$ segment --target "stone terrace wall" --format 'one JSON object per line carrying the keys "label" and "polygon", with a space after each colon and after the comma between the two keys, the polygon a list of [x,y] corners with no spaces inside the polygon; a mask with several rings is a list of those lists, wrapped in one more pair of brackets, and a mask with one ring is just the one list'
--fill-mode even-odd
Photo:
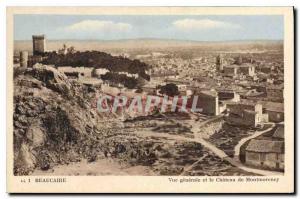
{"label": "stone terrace wall", "polygon": [[199,135],[203,138],[207,139],[212,135],[217,132],[221,130],[223,125],[225,122],[224,117],[222,116],[220,116],[209,120],[201,125],[198,132],[196,133]]}

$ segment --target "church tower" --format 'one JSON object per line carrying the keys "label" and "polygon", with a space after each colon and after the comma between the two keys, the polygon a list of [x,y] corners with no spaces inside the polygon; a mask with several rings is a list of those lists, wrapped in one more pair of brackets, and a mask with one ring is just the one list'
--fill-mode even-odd
{"label": "church tower", "polygon": [[217,56],[216,59],[216,69],[219,71],[223,71],[224,61],[222,55],[221,54]]}

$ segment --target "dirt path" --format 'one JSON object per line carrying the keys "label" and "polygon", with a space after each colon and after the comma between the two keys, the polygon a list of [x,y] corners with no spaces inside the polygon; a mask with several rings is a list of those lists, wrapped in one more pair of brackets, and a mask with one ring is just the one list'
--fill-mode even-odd
{"label": "dirt path", "polygon": [[238,167],[238,168],[243,170],[249,172],[257,174],[266,176],[273,175],[282,175],[284,174],[280,172],[264,170],[251,168],[244,165],[239,161],[235,160],[235,159],[230,157],[223,151],[215,146],[211,143],[201,138],[196,139],[199,140],[199,144],[200,143],[213,152],[217,155],[224,160],[225,160],[230,163],[234,166]]}
{"label": "dirt path", "polygon": [[[269,175],[283,175],[283,173],[274,171],[263,170],[251,168],[246,166],[232,158],[228,157],[228,155],[223,151],[211,143],[198,136],[194,138],[189,138],[177,135],[173,135],[165,133],[159,133],[153,132],[149,130],[141,130],[143,131],[131,132],[129,132],[134,134],[145,137],[151,137],[166,138],[174,140],[184,141],[195,142],[202,144],[205,147],[210,150],[219,157],[224,160],[228,162],[234,166],[247,172],[255,173],[256,174],[268,176]],[[196,162],[200,161],[202,158],[201,156]]]}
{"label": "dirt path", "polygon": [[[216,146],[200,137],[197,133],[197,129],[193,127],[191,131],[194,132],[195,140],[196,140],[207,148],[209,149],[216,154],[216,155],[232,164],[233,165],[245,171],[255,173],[261,175],[283,175],[283,173],[281,172],[272,171],[257,169],[252,168],[244,166],[239,160],[232,158],[230,158],[225,152],[218,148]],[[258,136],[268,131],[274,127],[275,126],[271,127],[270,128],[263,131],[259,131],[253,135],[249,138]],[[204,124],[202,123],[200,123],[200,126]],[[240,144],[239,148],[241,146]]]}
{"label": "dirt path", "polygon": [[[192,120],[188,123],[190,123],[192,127],[191,130],[194,134],[194,138],[188,138],[178,135],[172,135],[165,133],[155,133],[151,131],[147,131],[131,132],[133,133],[137,133],[140,135],[148,137],[149,136],[157,137],[161,137],[178,140],[183,141],[187,141],[196,142],[202,144],[202,145],[210,150],[222,159],[227,161],[238,168],[248,172],[255,173],[261,175],[283,175],[283,173],[281,172],[272,171],[257,169],[251,168],[244,165],[238,160],[234,158],[230,158],[224,151],[216,147],[216,146],[209,142],[205,140],[197,133],[200,127],[208,122],[206,121],[198,123]],[[262,131],[258,131],[253,135],[248,137],[248,139],[250,139],[260,135],[268,131],[274,127],[273,124],[272,127]],[[240,145],[236,147],[240,147],[243,143],[238,143],[240,144]],[[215,119],[217,118],[213,118],[208,121],[210,121]],[[202,157],[197,161],[196,162],[200,161]],[[246,140],[241,141],[244,143],[245,141]],[[238,150],[238,148],[235,149]]]}

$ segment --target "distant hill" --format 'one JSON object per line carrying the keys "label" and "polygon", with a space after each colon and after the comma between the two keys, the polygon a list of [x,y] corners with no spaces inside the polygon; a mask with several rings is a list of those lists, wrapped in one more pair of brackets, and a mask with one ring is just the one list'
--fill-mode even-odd
{"label": "distant hill", "polygon": [[[277,40],[249,41],[235,41],[213,42],[191,41],[179,40],[157,39],[129,39],[127,40],[118,40],[104,41],[96,40],[98,41],[86,40],[47,40],[46,47],[47,45],[47,50],[56,50],[62,47],[63,43],[69,46],[74,46],[76,50],[82,51],[91,50],[105,51],[109,52],[117,49],[128,50],[146,49],[165,50],[178,50],[181,48],[186,48],[202,50],[225,50],[223,51],[232,50],[248,50],[252,49],[257,50],[283,50],[283,41]],[[32,41],[15,41],[14,46],[14,50],[17,51],[26,50],[30,52],[32,51]]]}

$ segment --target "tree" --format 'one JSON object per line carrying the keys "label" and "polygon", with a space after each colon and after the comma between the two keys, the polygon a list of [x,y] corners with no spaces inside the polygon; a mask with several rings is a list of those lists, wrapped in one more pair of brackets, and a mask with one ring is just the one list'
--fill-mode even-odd
{"label": "tree", "polygon": [[149,65],[139,60],[131,60],[127,58],[123,57],[116,57],[106,53],[97,51],[90,51],[80,52],[74,50],[74,53],[68,53],[65,55],[61,55],[54,52],[49,52],[45,58],[42,63],[45,64],[52,64],[58,67],[61,66],[66,66],[79,67],[83,66],[88,67],[92,67],[97,69],[100,68],[105,68],[113,72],[127,72],[131,74],[138,74],[142,78],[148,81],[150,80],[150,76],[145,73],[150,67]]}
{"label": "tree", "polygon": [[162,94],[163,94],[174,97],[174,96],[179,95],[179,91],[177,85],[173,83],[171,83],[160,87],[160,91],[158,91]]}
{"label": "tree", "polygon": [[91,74],[92,77],[98,77],[96,68],[93,68]]}

